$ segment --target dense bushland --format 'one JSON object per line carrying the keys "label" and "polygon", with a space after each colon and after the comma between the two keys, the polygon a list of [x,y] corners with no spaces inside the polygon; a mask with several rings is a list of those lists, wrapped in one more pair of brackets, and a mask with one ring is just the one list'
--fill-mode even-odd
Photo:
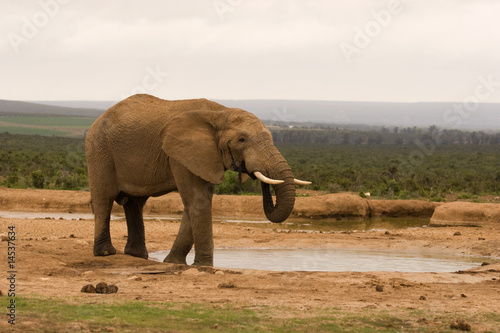
{"label": "dense bushland", "polygon": [[[465,138],[479,137],[469,134],[463,134],[464,141],[459,139],[462,134],[454,132],[456,141],[444,136],[443,132],[437,134],[430,131],[410,131],[402,135],[393,131],[379,133],[383,140],[367,141],[372,136],[376,137],[377,132],[341,131],[329,130],[328,134],[339,139],[341,143],[332,143],[331,139],[321,142],[300,141],[298,137],[308,138],[322,136],[317,131],[300,129],[287,131],[282,129],[279,134],[273,133],[277,146],[292,167],[296,178],[312,181],[311,189],[322,190],[330,192],[352,191],[390,198],[428,198],[441,201],[448,192],[467,197],[488,194],[500,195],[500,148],[495,135],[484,134],[481,140],[471,141]],[[13,135],[0,133],[0,185],[13,188],[88,189],[83,139],[74,139],[59,137]],[[241,185],[236,172],[226,172],[224,184],[217,186],[216,193],[223,194],[260,193],[260,182],[249,180]],[[356,137],[369,138],[357,144]]]}
{"label": "dense bushland", "polygon": [[300,179],[307,179],[313,182],[312,189],[325,190],[331,192],[347,191],[368,192],[374,195],[392,198],[416,198],[421,197],[442,200],[447,193],[467,195],[492,194],[500,194],[500,145],[461,146],[455,145],[442,145],[428,148],[424,151],[415,146],[385,145],[326,145],[300,144],[276,144],[294,171],[294,175]]}
{"label": "dense bushland", "polygon": [[4,133],[0,135],[0,185],[13,188],[31,188],[64,189],[73,190],[86,189],[88,185],[84,147],[84,141],[80,139],[74,139],[59,137],[20,135],[12,135]]}

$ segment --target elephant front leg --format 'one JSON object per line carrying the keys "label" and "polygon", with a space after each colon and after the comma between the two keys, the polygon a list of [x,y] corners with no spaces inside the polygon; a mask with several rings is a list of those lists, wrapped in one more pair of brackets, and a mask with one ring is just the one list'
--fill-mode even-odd
{"label": "elephant front leg", "polygon": [[213,266],[213,256],[214,252],[213,233],[211,207],[211,199],[210,201],[209,208],[200,210],[196,209],[191,219],[191,223],[193,230],[193,235],[195,246],[195,259],[193,265],[200,266]]}
{"label": "elephant front leg", "polygon": [[186,198],[185,203],[191,225],[195,249],[195,257],[193,265],[200,266],[213,266],[214,245],[213,238],[212,215],[212,205],[213,185],[209,183],[200,180],[202,185],[197,188],[192,195]]}
{"label": "elephant front leg", "polygon": [[182,218],[181,223],[178,234],[170,252],[164,260],[164,262],[170,263],[181,264],[187,264],[186,257],[192,248],[194,242],[192,230],[188,215],[185,209]]}
{"label": "elephant front leg", "polygon": [[184,211],[181,229],[172,249],[172,256],[166,258],[167,262],[171,262],[176,258],[180,258],[185,264],[185,256],[189,251],[193,243],[195,248],[195,256],[194,265],[203,266],[213,266],[213,256],[214,248],[212,226],[212,200],[214,185],[206,181],[192,173],[183,166],[174,160],[170,160],[176,184],[184,205]]}

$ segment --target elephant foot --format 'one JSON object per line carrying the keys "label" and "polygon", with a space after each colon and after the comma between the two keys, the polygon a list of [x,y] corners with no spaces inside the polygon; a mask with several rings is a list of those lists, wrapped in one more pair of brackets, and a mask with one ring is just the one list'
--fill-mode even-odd
{"label": "elephant foot", "polygon": [[176,256],[171,251],[163,261],[164,262],[166,263],[179,264],[187,265],[186,258],[186,256]]}
{"label": "elephant foot", "polygon": [[116,250],[111,243],[102,243],[104,244],[94,245],[94,256],[105,256],[112,255],[116,254]]}
{"label": "elephant foot", "polygon": [[129,255],[141,258],[148,259],[148,252],[145,245],[143,244],[139,246],[135,245],[135,246],[128,243],[127,243],[125,247],[124,253]]}
{"label": "elephant foot", "polygon": [[213,267],[213,257],[201,258],[196,258],[196,255],[194,261],[193,266],[206,266]]}

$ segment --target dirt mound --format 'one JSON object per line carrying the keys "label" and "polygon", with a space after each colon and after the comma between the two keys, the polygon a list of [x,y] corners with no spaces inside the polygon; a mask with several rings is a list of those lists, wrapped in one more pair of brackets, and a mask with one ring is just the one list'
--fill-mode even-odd
{"label": "dirt mound", "polygon": [[431,226],[479,226],[486,222],[500,222],[500,205],[496,204],[488,203],[453,202],[452,202],[448,203],[445,203],[437,207],[431,218]]}
{"label": "dirt mound", "polygon": [[418,200],[368,200],[369,208],[370,206],[371,216],[405,217],[431,217],[439,203],[430,202]]}
{"label": "dirt mound", "polygon": [[56,212],[77,212],[84,213],[91,212],[90,199],[90,193],[78,191],[62,191],[40,190],[35,190],[29,189],[25,190],[0,188],[0,210],[19,211],[33,211]]}
{"label": "dirt mound", "polygon": [[[0,188],[0,210],[14,211],[91,213],[90,193],[81,191],[59,191],[26,189],[28,190]],[[291,216],[312,218],[333,217],[347,217],[364,218],[369,216],[369,208],[366,200],[356,195],[350,194],[330,194],[312,197],[296,197],[296,204]],[[262,206],[262,196],[245,196],[215,195],[213,199],[213,216],[240,216],[265,218]],[[182,201],[178,193],[171,193],[160,197],[149,199],[144,209],[144,214],[157,215],[182,214],[183,209]],[[115,203],[112,212],[122,214],[123,209]]]}
{"label": "dirt mound", "polygon": [[[432,216],[431,221],[433,225],[475,225],[482,222],[500,222],[500,205],[491,203],[485,204],[464,202],[436,203],[420,200],[383,200],[365,199],[355,194],[347,193],[339,193],[297,198],[291,217],[310,218],[356,218],[363,219],[374,216],[403,217],[417,217],[428,218]],[[92,213],[90,202],[90,193],[82,191],[67,191],[37,190],[29,189],[25,190],[0,188],[0,210],[8,211]],[[247,196],[215,195],[213,199],[213,216],[224,216],[265,218],[262,206],[262,196]],[[178,193],[172,193],[159,197],[149,199],[144,209],[145,214],[152,215],[162,215],[181,214],[183,210],[182,201]],[[116,214],[123,214],[123,209],[115,203],[112,210]]]}
{"label": "dirt mound", "polygon": [[359,195],[349,194],[329,194],[325,195],[312,197],[297,197],[292,216],[296,217],[319,218],[365,218],[369,216],[370,210],[367,200],[363,199]]}

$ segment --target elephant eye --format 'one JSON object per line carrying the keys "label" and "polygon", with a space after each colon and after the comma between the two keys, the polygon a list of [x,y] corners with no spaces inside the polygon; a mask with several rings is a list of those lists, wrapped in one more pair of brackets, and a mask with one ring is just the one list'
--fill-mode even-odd
{"label": "elephant eye", "polygon": [[240,143],[244,143],[245,142],[245,138],[241,138],[238,140]]}

